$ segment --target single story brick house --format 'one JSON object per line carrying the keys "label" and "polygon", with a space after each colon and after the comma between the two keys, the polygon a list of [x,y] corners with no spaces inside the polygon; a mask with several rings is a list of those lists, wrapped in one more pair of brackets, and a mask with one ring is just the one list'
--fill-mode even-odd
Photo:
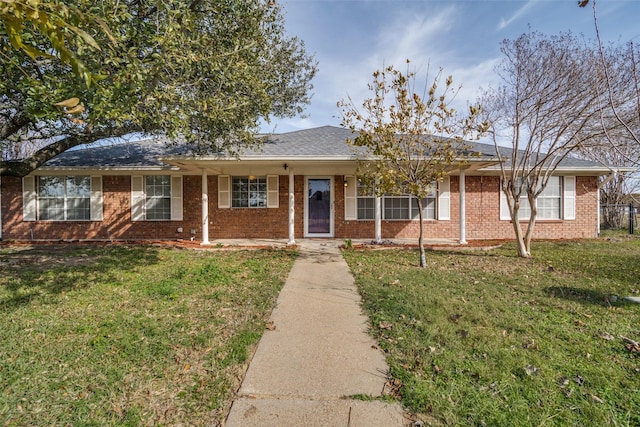
{"label": "single story brick house", "polygon": [[[416,203],[408,196],[388,196],[377,198],[358,182],[356,152],[345,141],[353,136],[348,129],[327,126],[270,136],[260,149],[249,150],[237,157],[194,155],[182,147],[151,139],[68,151],[51,160],[24,178],[1,176],[0,206],[1,238],[17,240],[96,240],[189,239],[207,244],[219,239],[238,238],[288,239],[289,244],[300,238],[338,238],[388,239],[418,237]],[[424,202],[425,231],[427,238],[450,239],[463,243],[471,239],[509,239],[514,235],[500,188],[500,172],[493,145],[474,143],[472,149],[480,153],[463,169],[453,171]],[[610,170],[596,163],[572,158],[564,160],[539,201],[539,215],[534,237],[546,239],[596,237],[598,232],[598,177],[609,174]]]}

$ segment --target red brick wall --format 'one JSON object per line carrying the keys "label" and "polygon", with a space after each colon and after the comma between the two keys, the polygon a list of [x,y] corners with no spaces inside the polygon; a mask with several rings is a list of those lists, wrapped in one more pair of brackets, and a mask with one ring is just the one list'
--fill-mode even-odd
{"label": "red brick wall", "polygon": [[[33,239],[189,239],[201,240],[201,176],[183,176],[183,221],[131,221],[131,176],[103,176],[103,221],[74,221],[64,222],[42,221],[22,222],[22,182],[20,178],[2,176],[2,237],[6,239],[27,240]],[[218,177],[213,175],[208,178],[209,200],[209,240],[225,238],[273,238],[286,239],[288,235],[288,175],[281,175],[279,179],[279,208],[254,209],[244,208],[218,209]],[[466,240],[514,238],[511,222],[499,220],[499,177],[467,176],[466,181]],[[595,237],[597,228],[597,179],[593,177],[576,177],[576,221],[540,221],[536,223],[534,236],[539,239]],[[334,233],[336,238],[374,238],[375,221],[344,221],[344,181],[342,176],[334,176]],[[450,182],[450,220],[442,221],[426,220],[424,229],[426,238],[446,238],[457,239],[459,235],[459,178],[454,176]],[[382,221],[382,238],[418,237],[418,221]],[[295,238],[302,238],[304,234],[304,176],[295,176]]]}

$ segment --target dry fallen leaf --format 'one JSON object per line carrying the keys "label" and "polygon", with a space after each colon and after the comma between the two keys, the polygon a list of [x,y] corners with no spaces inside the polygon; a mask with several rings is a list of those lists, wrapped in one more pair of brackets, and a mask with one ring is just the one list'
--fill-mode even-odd
{"label": "dry fallen leaf", "polygon": [[70,108],[74,107],[78,105],[80,101],[80,99],[76,97],[73,97],[60,102],[59,102],[55,104],[57,106],[66,108]]}
{"label": "dry fallen leaf", "polygon": [[266,323],[266,329],[272,331],[276,330],[276,326],[274,322],[271,321]]}
{"label": "dry fallen leaf", "polygon": [[614,336],[606,332],[601,332],[599,335],[600,338],[610,341],[610,340],[614,340],[615,338]]}
{"label": "dry fallen leaf", "polygon": [[381,321],[379,324],[380,329],[391,330],[393,326],[390,322],[386,321]]}

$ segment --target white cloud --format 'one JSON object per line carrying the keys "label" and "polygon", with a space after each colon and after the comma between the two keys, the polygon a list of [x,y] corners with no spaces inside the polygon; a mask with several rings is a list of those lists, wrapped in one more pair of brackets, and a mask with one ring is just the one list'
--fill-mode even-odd
{"label": "white cloud", "polygon": [[519,19],[527,13],[534,5],[535,0],[530,0],[517,10],[512,16],[507,19],[502,18],[500,22],[497,27],[497,30],[501,30],[507,27]]}

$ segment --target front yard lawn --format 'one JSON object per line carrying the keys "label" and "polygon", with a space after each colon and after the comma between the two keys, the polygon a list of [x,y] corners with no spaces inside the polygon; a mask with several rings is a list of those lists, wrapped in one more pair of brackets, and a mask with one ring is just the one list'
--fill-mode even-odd
{"label": "front yard lawn", "polygon": [[418,255],[415,250],[343,251],[364,300],[364,307],[371,319],[372,332],[386,355],[393,376],[400,385],[399,394],[404,404],[430,425],[534,426],[547,425],[640,425],[640,347],[632,342],[640,341],[640,305],[622,301],[621,296],[640,296],[640,239],[619,239],[619,241],[591,240],[576,242],[542,242],[533,245],[534,259],[518,259],[513,245],[490,251],[458,252],[432,251],[427,254],[428,268],[417,269]]}
{"label": "front yard lawn", "polygon": [[66,244],[29,247],[0,247],[0,426],[42,425],[131,425],[218,425],[226,415],[249,358],[265,328],[265,322],[295,258],[295,251],[253,251],[215,252],[172,249],[151,246],[75,245]]}

